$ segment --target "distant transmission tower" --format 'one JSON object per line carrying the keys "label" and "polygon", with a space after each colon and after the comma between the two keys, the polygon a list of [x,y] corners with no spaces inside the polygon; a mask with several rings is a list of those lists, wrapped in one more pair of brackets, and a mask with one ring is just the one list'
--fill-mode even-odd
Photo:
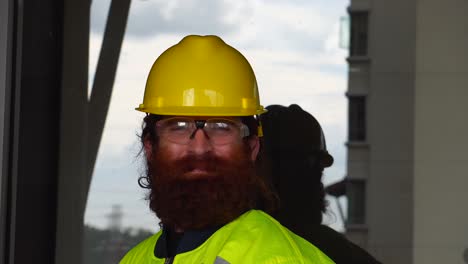
{"label": "distant transmission tower", "polygon": [[112,231],[118,232],[121,231],[122,225],[123,214],[122,210],[122,206],[118,204],[116,204],[112,206],[111,213],[107,215],[107,216],[109,220],[108,229]]}
{"label": "distant transmission tower", "polygon": [[105,257],[106,262],[103,262],[103,264],[117,263],[123,256],[125,252],[125,248],[123,246],[124,241],[123,240],[121,232],[122,230],[122,222],[123,216],[122,205],[116,204],[112,206],[111,212],[107,216],[109,220],[108,228],[110,231],[110,236],[108,241],[107,241]]}

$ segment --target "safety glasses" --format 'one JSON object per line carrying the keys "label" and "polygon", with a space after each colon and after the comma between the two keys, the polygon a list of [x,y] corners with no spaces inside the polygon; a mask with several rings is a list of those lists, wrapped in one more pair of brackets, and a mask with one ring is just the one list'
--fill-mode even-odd
{"label": "safety glasses", "polygon": [[200,120],[186,117],[171,117],[173,118],[162,119],[156,123],[156,127],[158,135],[161,139],[166,139],[171,142],[179,144],[189,144],[194,137],[197,130],[201,129],[213,145],[222,145],[231,143],[239,139],[246,137],[250,135],[248,127],[240,121],[222,118],[212,118],[204,120]]}

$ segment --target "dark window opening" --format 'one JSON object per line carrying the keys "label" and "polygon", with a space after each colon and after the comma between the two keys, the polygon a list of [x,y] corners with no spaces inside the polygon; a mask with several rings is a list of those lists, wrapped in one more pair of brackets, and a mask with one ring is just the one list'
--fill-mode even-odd
{"label": "dark window opening", "polygon": [[355,12],[350,14],[351,21],[350,26],[350,56],[367,56],[368,54],[368,12]]}
{"label": "dark window opening", "polygon": [[349,98],[349,109],[348,114],[349,114],[348,118],[349,122],[348,130],[349,141],[366,141],[366,101],[364,96],[353,96]]}
{"label": "dark window opening", "polygon": [[365,184],[364,180],[348,180],[347,184],[347,188],[346,193],[347,191],[348,205],[348,213],[347,224],[365,224]]}

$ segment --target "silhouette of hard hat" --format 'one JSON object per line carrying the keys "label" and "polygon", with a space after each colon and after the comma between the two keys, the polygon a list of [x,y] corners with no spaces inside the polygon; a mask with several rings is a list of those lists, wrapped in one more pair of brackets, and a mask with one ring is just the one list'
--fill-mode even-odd
{"label": "silhouette of hard hat", "polygon": [[280,105],[270,105],[265,108],[269,111],[261,116],[261,120],[264,132],[265,151],[280,153],[301,153],[305,155],[315,156],[319,158],[319,163],[322,168],[329,167],[333,164],[333,157],[327,152],[325,137],[321,127],[317,120],[309,113],[296,104],[293,104],[288,107]]}

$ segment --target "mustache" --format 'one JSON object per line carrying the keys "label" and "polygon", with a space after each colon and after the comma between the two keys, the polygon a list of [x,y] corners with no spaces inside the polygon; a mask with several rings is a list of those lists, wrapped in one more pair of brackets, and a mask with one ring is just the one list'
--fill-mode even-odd
{"label": "mustache", "polygon": [[179,159],[174,162],[177,167],[181,168],[181,173],[189,172],[195,169],[203,170],[209,172],[215,172],[219,166],[220,162],[221,163],[227,162],[214,155],[209,153],[207,153],[200,155],[187,155]]}

